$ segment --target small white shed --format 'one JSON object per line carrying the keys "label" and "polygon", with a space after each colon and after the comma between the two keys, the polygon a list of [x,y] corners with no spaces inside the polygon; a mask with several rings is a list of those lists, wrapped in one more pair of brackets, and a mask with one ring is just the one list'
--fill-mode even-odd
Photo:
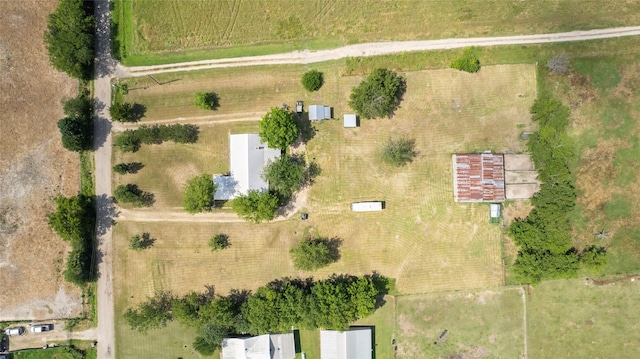
{"label": "small white shed", "polygon": [[500,218],[501,214],[501,205],[499,204],[490,204],[490,218]]}
{"label": "small white shed", "polygon": [[344,128],[353,128],[358,127],[357,118],[358,117],[354,114],[345,114],[343,118],[344,118]]}

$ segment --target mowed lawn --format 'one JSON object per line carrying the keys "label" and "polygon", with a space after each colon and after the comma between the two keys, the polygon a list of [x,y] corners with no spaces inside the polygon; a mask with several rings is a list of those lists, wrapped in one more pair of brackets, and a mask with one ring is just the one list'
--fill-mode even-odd
{"label": "mowed lawn", "polygon": [[142,0],[116,1],[113,14],[117,30],[116,40],[121,54],[128,64],[143,64],[252,55],[290,51],[296,49],[314,49],[335,47],[347,44],[376,41],[432,39],[454,37],[469,37],[542,33],[630,25],[636,25],[640,19],[640,4],[623,1],[576,1],[556,0],[543,3],[494,0],[455,1],[451,2],[432,1],[320,0],[306,1],[284,0],[184,1]]}
{"label": "mowed lawn", "polygon": [[112,164],[138,162],[145,166],[136,173],[121,175],[113,172],[113,186],[135,183],[143,190],[154,194],[155,202],[152,209],[163,209],[182,210],[182,196],[184,185],[189,178],[205,173],[214,174],[221,174],[229,171],[229,133],[256,133],[258,129],[258,121],[241,122],[200,125],[199,141],[194,144],[176,144],[168,142],[160,145],[142,145],[141,149],[134,153],[124,153],[115,148],[112,153]]}
{"label": "mowed lawn", "polygon": [[529,351],[529,358],[636,358],[640,356],[640,314],[637,309],[640,304],[640,284],[637,279],[635,281],[625,280],[603,286],[589,285],[584,279],[546,281],[531,289],[531,296],[527,298]]}
{"label": "mowed lawn", "polygon": [[[502,281],[501,266],[500,227],[488,224],[488,205],[454,204],[451,173],[451,154],[456,152],[522,150],[524,144],[518,138],[522,128],[530,126],[528,110],[536,96],[534,67],[530,65],[490,66],[473,75],[449,69],[407,73],[407,90],[400,108],[392,119],[362,120],[360,129],[343,129],[341,119],[313,124],[317,131],[306,147],[308,158],[318,163],[322,171],[310,189],[306,209],[311,218],[303,222],[296,218],[267,224],[196,222],[142,222],[120,221],[114,229],[115,259],[116,317],[121,318],[125,309],[141,301],[156,290],[171,290],[180,295],[212,284],[221,295],[232,289],[254,289],[272,280],[285,276],[312,276],[322,278],[334,273],[365,274],[374,271],[396,279],[396,289],[403,294],[499,286]],[[115,183],[133,182],[156,195],[156,204],[149,210],[169,208],[179,210],[182,184],[189,176],[205,172],[219,173],[227,169],[227,132],[255,131],[256,122],[201,124],[201,139],[197,144],[145,146],[136,154],[114,154],[114,161],[140,161],[146,165],[138,175],[115,176]],[[314,273],[298,272],[291,266],[288,251],[308,231],[343,240],[340,261]],[[360,81],[361,77],[340,77],[336,65],[325,65],[325,86],[318,93],[292,95],[283,100],[275,90],[270,96],[275,104],[304,97],[306,104],[318,103],[333,106],[336,119],[350,112],[347,103],[351,88]],[[400,136],[415,139],[417,156],[408,166],[396,170],[377,161],[377,149],[387,138]],[[119,342],[131,342],[143,337],[152,345],[162,343],[162,336],[188,335],[175,329],[158,331],[145,336],[131,332],[119,318],[117,333]],[[127,249],[129,236],[148,231],[156,240],[152,248],[138,253]],[[362,200],[384,200],[387,208],[379,213],[352,213],[349,203]],[[216,233],[227,233],[232,247],[212,254],[206,241]],[[166,102],[148,102],[149,113],[160,112]],[[119,345],[119,357],[136,357],[137,353]],[[389,334],[384,334],[380,345],[389,346]],[[216,83],[215,72],[207,72],[208,81]],[[380,333],[389,333],[390,328],[380,328]]]}
{"label": "mowed lawn", "polygon": [[[463,291],[437,294],[404,296],[397,297],[397,358],[522,358],[524,351],[524,306],[523,299],[524,291],[519,288],[511,288],[476,292]],[[447,331],[442,340],[439,339],[445,330]]]}

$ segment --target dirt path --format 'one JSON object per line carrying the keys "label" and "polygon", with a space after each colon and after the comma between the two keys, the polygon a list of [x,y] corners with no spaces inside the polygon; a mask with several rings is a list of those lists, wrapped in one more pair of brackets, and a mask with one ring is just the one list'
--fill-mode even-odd
{"label": "dirt path", "polygon": [[451,49],[472,46],[484,47],[489,46],[551,43],[579,41],[640,35],[640,26],[557,33],[496,37],[466,38],[455,38],[434,40],[382,42],[351,45],[329,50],[311,51],[297,51],[281,54],[197,61],[162,65],[127,67],[119,65],[114,74],[118,77],[134,77],[160,73],[215,68],[286,64],[304,64],[334,60],[349,57],[371,56],[403,52]]}
{"label": "dirt path", "polygon": [[33,333],[27,332],[21,336],[10,337],[10,349],[13,351],[32,348],[41,348],[44,346],[53,342],[62,342],[72,340],[95,341],[98,337],[97,328],[93,328],[88,330],[77,332],[71,332],[63,329],[61,330],[55,329],[51,331],[42,333]]}
{"label": "dirt path", "polygon": [[[117,132],[122,132],[126,130],[138,128],[141,125],[154,125],[180,123],[203,125],[212,125],[239,122],[256,122],[261,120],[261,116],[257,115],[253,117],[245,117],[222,119],[214,119],[219,117],[219,115],[212,115],[208,116],[181,117],[173,119],[163,120],[147,121],[135,123],[120,123],[114,122],[112,125],[112,131]],[[228,118],[228,115],[224,116]]]}

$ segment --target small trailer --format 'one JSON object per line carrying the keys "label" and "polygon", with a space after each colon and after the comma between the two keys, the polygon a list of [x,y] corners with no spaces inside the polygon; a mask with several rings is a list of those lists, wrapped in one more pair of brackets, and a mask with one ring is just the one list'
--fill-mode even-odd
{"label": "small trailer", "polygon": [[382,201],[368,201],[364,202],[355,202],[351,204],[351,208],[353,212],[359,212],[380,211],[384,209],[384,202]]}

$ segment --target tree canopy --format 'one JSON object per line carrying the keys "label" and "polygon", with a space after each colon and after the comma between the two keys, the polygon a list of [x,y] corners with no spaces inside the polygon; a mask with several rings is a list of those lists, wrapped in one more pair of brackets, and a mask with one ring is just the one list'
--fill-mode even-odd
{"label": "tree canopy", "polygon": [[219,100],[217,94],[212,92],[195,92],[194,104],[199,108],[205,110],[215,110],[219,105]]}
{"label": "tree canopy", "polygon": [[94,18],[91,12],[92,4],[86,5],[83,0],[66,0],[60,2],[54,12],[49,15],[45,35],[45,39],[51,64],[57,69],[66,73],[72,77],[85,80],[91,79],[94,58]]}
{"label": "tree canopy", "polygon": [[360,117],[367,119],[386,117],[391,117],[400,104],[402,97],[406,90],[406,83],[404,78],[394,72],[387,69],[380,68],[375,70],[363,81],[356,87],[352,91],[349,102],[350,107],[355,110]]}
{"label": "tree canopy", "polygon": [[329,239],[317,237],[304,238],[306,239],[290,249],[290,254],[296,269],[308,271],[314,271],[323,267],[325,267],[338,260],[340,256],[338,247],[342,242],[338,239]]}
{"label": "tree canopy", "polygon": [[147,298],[147,301],[141,303],[135,308],[128,308],[124,314],[124,318],[127,323],[132,329],[145,333],[150,329],[155,329],[166,326],[167,322],[173,320],[173,316],[171,310],[171,305],[174,298],[173,293],[166,291],[156,291],[153,297]]}
{"label": "tree canopy", "polygon": [[259,223],[263,221],[269,221],[274,219],[276,214],[279,203],[279,200],[277,196],[268,192],[263,192],[254,190],[250,190],[247,195],[243,195],[235,198],[232,202],[232,208],[238,215],[248,221]]}
{"label": "tree canopy", "polygon": [[184,190],[183,201],[183,208],[189,213],[193,214],[211,210],[214,202],[214,196],[217,186],[213,181],[212,175],[208,174],[203,174],[199,176],[193,177],[186,182]]}
{"label": "tree canopy", "polygon": [[117,186],[113,193],[116,202],[132,204],[134,208],[135,207],[139,207],[148,206],[152,205],[154,201],[154,197],[152,193],[142,191],[136,184],[128,184],[126,185],[121,185]]}
{"label": "tree canopy", "polygon": [[306,90],[311,92],[319,90],[323,84],[323,73],[314,69],[305,73],[302,78],[302,82],[303,86]]}
{"label": "tree canopy", "polygon": [[79,152],[92,149],[92,144],[93,134],[92,121],[81,117],[67,117],[58,121],[57,125],[60,131],[61,135],[62,144],[65,149],[75,152]]}
{"label": "tree canopy", "polygon": [[289,156],[283,156],[270,162],[264,167],[262,176],[264,180],[268,181],[270,190],[278,194],[283,199],[291,197],[293,193],[299,189],[302,185],[305,177],[305,166],[304,161],[300,158],[293,158]]}
{"label": "tree canopy", "polygon": [[68,253],[66,264],[66,268],[63,274],[67,281],[81,286],[88,282],[95,280],[95,264],[93,258],[93,232],[95,228],[95,204],[93,198],[82,195],[71,197],[65,197],[59,196],[54,199],[57,208],[55,212],[49,215],[49,224],[60,237],[71,243],[72,250]]}
{"label": "tree canopy", "polygon": [[290,111],[277,107],[273,107],[262,119],[259,124],[260,130],[259,134],[262,141],[267,143],[270,148],[281,149],[284,153],[288,146],[294,143],[298,137],[300,131],[297,123],[294,119],[293,115]]}
{"label": "tree canopy", "polygon": [[569,215],[575,209],[577,195],[574,176],[571,171],[575,158],[575,147],[566,132],[566,126],[568,125],[569,109],[558,100],[547,96],[543,96],[535,100],[531,110],[533,120],[538,122],[539,131],[530,136],[528,143],[530,153],[538,172],[538,177],[542,182],[539,192],[534,195],[531,202],[535,207],[526,218],[514,220],[509,228],[509,234],[520,248],[513,269],[519,281],[527,283],[536,283],[544,279],[567,277],[572,277],[577,274],[581,259],[587,267],[600,263],[606,263],[605,251],[594,247],[586,249],[581,256],[576,249],[572,247],[572,230]]}
{"label": "tree canopy", "polygon": [[380,151],[380,157],[384,163],[397,167],[401,167],[412,161],[416,154],[414,150],[415,144],[415,140],[406,138],[395,138],[397,139],[390,138],[383,146]]}

